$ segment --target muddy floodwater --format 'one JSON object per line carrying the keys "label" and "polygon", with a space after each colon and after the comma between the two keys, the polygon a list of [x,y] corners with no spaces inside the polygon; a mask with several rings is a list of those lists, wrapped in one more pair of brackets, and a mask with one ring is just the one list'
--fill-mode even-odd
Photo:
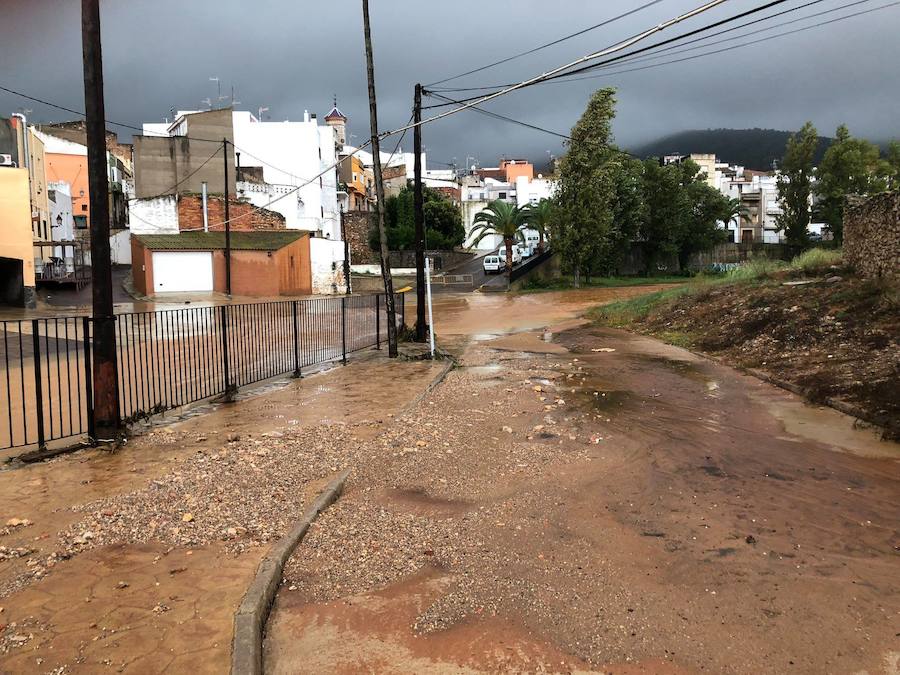
{"label": "muddy floodwater", "polygon": [[408,426],[378,440],[379,464],[364,470],[291,560],[269,629],[265,658],[270,672],[345,672],[884,673],[898,673],[900,609],[900,448],[831,409],[808,405],[796,396],[681,349],[625,332],[595,328],[578,316],[588,307],[649,289],[593,290],[525,296],[441,296],[434,307],[437,332],[459,353],[461,366],[413,412]]}

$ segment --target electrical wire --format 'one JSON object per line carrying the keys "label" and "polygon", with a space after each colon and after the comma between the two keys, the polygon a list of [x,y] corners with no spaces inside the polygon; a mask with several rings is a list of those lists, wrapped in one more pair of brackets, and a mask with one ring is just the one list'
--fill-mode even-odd
{"label": "electrical wire", "polygon": [[[477,106],[473,106],[471,110],[478,112],[490,117],[515,124],[523,127],[542,132],[567,140],[571,140],[569,136],[528,123],[505,116],[498,113],[481,108]],[[452,104],[460,102],[436,92],[430,92],[426,95],[446,101]]]}
{"label": "electrical wire", "polygon": [[[657,48],[713,29],[784,3],[791,0],[771,0],[770,2],[687,32],[606,60],[563,73],[554,73],[524,86],[529,86],[562,78],[588,70],[601,67]],[[453,89],[454,92],[502,90],[515,85],[508,84]],[[475,100],[484,96],[474,96],[463,101]]]}
{"label": "electrical wire", "polygon": [[703,53],[663,62],[608,72],[596,75],[589,75],[556,82],[561,83],[595,79],[645,70],[657,67],[679,63],[731,51],[737,48],[755,45],[779,38],[799,33],[878,11],[900,5],[900,0],[840,17],[758,39],[737,44]]}
{"label": "electrical wire", "polygon": [[[381,134],[382,139],[415,127],[434,122],[485,102],[539,82],[566,71],[580,64],[586,63],[616,52],[623,50],[657,33],[712,9],[722,4],[725,0],[711,0],[704,4],[691,10],[643,31],[612,46],[583,56],[573,61],[531,78],[479,98],[475,101],[467,103],[455,109],[443,112],[428,118],[389,132]],[[780,3],[785,0],[775,0]]]}
{"label": "electrical wire", "polygon": [[204,162],[169,188],[161,193],[148,197],[140,198],[134,197],[129,199],[130,202],[147,199],[154,199],[166,196],[171,196],[174,190],[180,185],[185,182],[197,173],[213,159],[219,155],[219,150],[216,150],[213,154],[208,157]]}
{"label": "electrical wire", "polygon": [[617,21],[637,13],[659,3],[664,0],[652,0],[645,4],[589,27],[563,37],[503,59],[465,72],[457,75],[433,82],[423,86],[431,87],[489,69],[498,65],[504,64],[523,56],[529,55],[587,33],[601,27],[609,25]]}
{"label": "electrical wire", "polygon": [[[85,119],[86,114],[83,112],[17,91],[0,85],[0,90],[25,99],[60,110],[74,114]],[[140,131],[142,135],[153,138],[177,138],[177,136],[145,134],[144,129],[136,126],[107,119],[106,124],[133,130]],[[223,139],[211,139],[189,136],[188,138],[193,141],[204,142],[208,142],[221,144]]]}

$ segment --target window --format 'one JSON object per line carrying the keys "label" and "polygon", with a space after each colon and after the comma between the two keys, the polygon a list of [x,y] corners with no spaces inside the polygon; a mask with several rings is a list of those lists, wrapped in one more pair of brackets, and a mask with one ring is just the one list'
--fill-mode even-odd
{"label": "window", "polygon": [[75,215],[74,218],[75,227],[78,229],[87,229],[87,220],[86,216],[80,215]]}
{"label": "window", "polygon": [[498,198],[502,200],[505,200],[507,197],[507,193],[505,192],[501,192],[498,194]]}
{"label": "window", "polygon": [[84,212],[85,212],[89,209],[88,208],[87,204],[82,204],[81,206],[81,210]]}

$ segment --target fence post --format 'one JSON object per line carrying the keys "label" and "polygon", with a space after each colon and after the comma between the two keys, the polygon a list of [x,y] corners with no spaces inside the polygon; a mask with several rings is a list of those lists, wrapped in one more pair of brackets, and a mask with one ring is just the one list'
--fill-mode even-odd
{"label": "fence post", "polygon": [[221,325],[223,366],[224,388],[224,397],[226,402],[233,402],[237,388],[231,381],[230,370],[228,338],[227,305],[221,305]]}
{"label": "fence post", "polygon": [[380,350],[381,349],[380,342],[380,294],[376,293],[375,296],[375,305],[376,327],[376,348]]}
{"label": "fence post", "polygon": [[39,450],[46,450],[46,445],[44,423],[43,396],[42,391],[40,346],[39,323],[39,319],[32,319],[33,354],[34,364],[35,395],[37,418],[37,426],[38,444]]}
{"label": "fence post", "polygon": [[88,431],[88,436],[91,442],[95,441],[96,435],[93,408],[92,358],[91,348],[91,331],[90,329],[91,321],[89,317],[83,317],[83,343],[84,365],[84,381]]}
{"label": "fence post", "polygon": [[405,294],[400,292],[399,297],[399,302],[401,313],[401,320],[400,327],[406,327],[405,316]]}
{"label": "fence post", "polygon": [[347,347],[346,334],[347,330],[346,321],[346,295],[341,298],[341,315],[342,337],[342,363],[347,364]]}
{"label": "fence post", "polygon": [[295,300],[292,303],[293,340],[294,350],[294,364],[295,366],[293,376],[295,378],[301,378],[302,376],[299,351],[298,302],[299,301]]}

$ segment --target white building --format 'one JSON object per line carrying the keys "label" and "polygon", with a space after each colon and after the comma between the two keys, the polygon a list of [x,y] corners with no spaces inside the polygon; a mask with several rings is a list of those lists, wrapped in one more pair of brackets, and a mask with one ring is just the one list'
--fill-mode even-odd
{"label": "white building", "polygon": [[308,230],[326,239],[340,240],[340,218],[337,195],[335,132],[331,126],[319,125],[316,116],[305,111],[303,121],[261,122],[250,112],[236,110],[233,114],[235,152],[240,154],[241,173],[245,168],[256,167],[262,170],[264,185],[248,181],[238,181],[237,194],[258,206],[264,206],[285,216],[287,229]]}
{"label": "white building", "polygon": [[[478,213],[486,208],[491,202],[499,200],[511,203],[521,207],[537,203],[541,200],[552,197],[555,186],[555,182],[540,175],[530,180],[527,176],[517,176],[514,181],[505,181],[489,177],[483,179],[475,175],[463,177],[460,185],[462,218],[466,233],[464,246],[472,247],[474,243],[473,231],[475,227],[474,222]],[[499,248],[503,242],[499,236],[489,235],[477,244],[477,249],[490,251]]]}
{"label": "white building", "polygon": [[[338,199],[337,146],[345,129],[330,124],[320,125],[316,115],[305,110],[302,121],[262,121],[249,111],[232,111],[232,120],[236,168],[236,197],[255,205],[284,215],[286,228],[311,232],[310,253],[314,293],[344,292],[336,281],[342,270],[344,255]],[[136,200],[132,205],[133,231],[137,234],[179,233],[177,196],[166,196],[153,199]],[[174,122],[143,124],[143,134],[150,136],[177,136],[186,134],[189,111],[178,111]]]}

